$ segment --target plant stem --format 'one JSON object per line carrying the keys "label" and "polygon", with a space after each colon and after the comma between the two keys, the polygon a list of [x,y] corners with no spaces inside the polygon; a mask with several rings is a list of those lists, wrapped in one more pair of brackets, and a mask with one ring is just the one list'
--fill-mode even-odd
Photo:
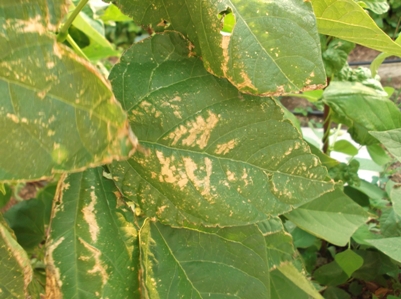
{"label": "plant stem", "polygon": [[90,0],[81,0],[76,7],[62,27],[59,32],[57,36],[57,40],[58,42],[62,42],[66,39],[68,34],[68,30],[71,25],[76,17],[83,8],[87,3]]}
{"label": "plant stem", "polygon": [[[323,125],[324,131],[322,140],[323,144],[323,148],[322,149],[323,153],[328,154],[329,148],[329,139],[331,122],[330,115],[331,115],[330,111],[330,107],[326,104],[324,104],[324,113],[323,118],[324,116],[324,121]],[[331,79],[332,78],[327,78],[327,84],[326,89],[328,85],[329,86]]]}
{"label": "plant stem", "polygon": [[72,37],[68,34],[66,38],[66,39],[68,42],[72,47],[77,54],[81,57],[89,61],[88,57],[84,54],[80,47],[76,44]]}
{"label": "plant stem", "polygon": [[324,132],[322,142],[323,140],[323,150],[322,148],[323,153],[328,154],[329,144],[329,139],[331,122],[330,117],[330,108],[326,103],[324,106],[324,125],[323,123]]}

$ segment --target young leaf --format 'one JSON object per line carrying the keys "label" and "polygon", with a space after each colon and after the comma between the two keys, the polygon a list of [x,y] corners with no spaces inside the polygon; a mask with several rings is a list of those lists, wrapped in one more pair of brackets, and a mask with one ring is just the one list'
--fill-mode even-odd
{"label": "young leaf", "polygon": [[338,140],[335,144],[334,142],[334,146],[333,150],[335,151],[344,153],[349,155],[354,156],[358,154],[358,150],[352,143],[347,140]]}
{"label": "young leaf", "polygon": [[376,50],[394,55],[401,56],[401,45],[396,43],[378,27],[370,16],[364,11],[362,7],[353,0],[311,0],[316,17],[318,29],[319,33],[329,35],[359,44]]}
{"label": "young leaf", "polygon": [[136,144],[136,140],[128,126],[126,115],[114,97],[106,80],[87,62],[80,59],[67,48],[56,43],[55,36],[50,31],[55,28],[55,24],[47,22],[61,17],[61,14],[49,16],[49,12],[60,8],[61,4],[56,2],[48,8],[47,0],[36,0],[34,6],[28,1],[20,0],[0,5],[0,92],[3,96],[0,103],[0,134],[3,140],[0,149],[0,181],[25,180],[32,180],[51,176],[54,172],[75,171],[88,167],[110,162],[114,159],[128,156]]}
{"label": "young leaf", "polygon": [[337,264],[341,267],[346,274],[350,277],[354,271],[358,270],[363,264],[364,262],[363,258],[357,254],[353,251],[348,249],[335,255],[335,260]]}
{"label": "young leaf", "polygon": [[[270,95],[294,91],[315,89],[324,85],[326,80],[320,50],[319,38],[316,28],[316,22],[311,5],[308,1],[265,1],[249,0],[245,2],[239,0],[207,1],[196,2],[180,0],[171,1],[167,3],[161,0],[154,1],[144,0],[118,0],[124,13],[133,16],[134,20],[144,25],[149,25],[158,32],[165,29],[180,31],[193,43],[195,52],[201,57],[206,69],[217,76],[226,78],[242,92]],[[225,21],[229,21],[232,33],[222,31],[226,24]]]}
{"label": "young leaf", "polygon": [[363,209],[344,194],[339,188],[334,191],[326,194],[317,199],[298,208],[284,215],[298,226],[308,232],[339,246],[344,246],[348,243],[350,238],[357,229],[360,226],[367,221],[368,215]]}
{"label": "young leaf", "polygon": [[392,161],[391,160],[391,159],[382,147],[378,144],[375,144],[367,146],[367,149],[370,156],[375,163],[382,166]]}
{"label": "young leaf", "polygon": [[112,181],[104,178],[102,168],[94,168],[80,173],[72,174],[60,180],[58,187],[58,197],[53,207],[53,214],[51,224],[51,230],[47,245],[47,283],[46,290],[47,294],[59,294],[57,298],[91,297],[112,298],[139,298],[139,281],[138,272],[139,246],[137,236],[137,231],[134,226],[134,217],[132,212],[119,197],[119,193]]}
{"label": "young leaf", "polygon": [[158,34],[135,45],[126,52],[118,65],[114,67],[110,75],[115,93],[130,115],[130,123],[135,128],[142,145],[148,149],[148,155],[136,155],[127,161],[111,164],[111,172],[124,196],[132,200],[150,217],[155,217],[164,223],[172,225],[182,225],[188,223],[225,226],[242,225],[264,221],[271,215],[279,215],[332,190],[334,185],[326,180],[327,172],[302,139],[298,130],[283,118],[283,112],[273,99],[240,94],[227,80],[217,78],[205,71],[201,61],[193,57],[188,57],[190,44],[176,33]]}

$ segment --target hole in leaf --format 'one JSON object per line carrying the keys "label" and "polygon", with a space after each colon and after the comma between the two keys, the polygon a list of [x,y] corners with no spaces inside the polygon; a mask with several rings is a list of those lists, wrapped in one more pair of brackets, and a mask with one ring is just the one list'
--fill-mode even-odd
{"label": "hole in leaf", "polygon": [[220,32],[223,35],[231,36],[233,30],[236,23],[235,17],[233,13],[232,12],[231,8],[227,8],[226,10],[220,12],[218,16],[219,18],[222,22],[222,28]]}
{"label": "hole in leaf", "polygon": [[170,26],[170,22],[164,19],[160,19],[162,20],[157,24],[158,27],[162,27],[166,28]]}

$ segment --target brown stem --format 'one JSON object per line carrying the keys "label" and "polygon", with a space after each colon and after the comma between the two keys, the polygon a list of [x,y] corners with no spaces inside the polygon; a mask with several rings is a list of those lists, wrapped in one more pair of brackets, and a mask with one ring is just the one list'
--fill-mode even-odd
{"label": "brown stem", "polygon": [[327,154],[328,152],[329,145],[330,125],[331,124],[330,117],[330,108],[326,103],[324,106],[324,120],[323,129],[324,127],[323,136],[323,140],[322,138],[323,144],[323,153]]}

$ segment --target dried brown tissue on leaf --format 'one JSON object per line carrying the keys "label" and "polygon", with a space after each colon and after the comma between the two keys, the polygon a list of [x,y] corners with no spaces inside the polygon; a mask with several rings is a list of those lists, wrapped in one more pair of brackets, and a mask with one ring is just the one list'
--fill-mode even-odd
{"label": "dried brown tissue on leaf", "polygon": [[236,139],[233,139],[225,143],[217,145],[216,148],[215,153],[219,155],[221,154],[225,155],[229,153],[232,149],[234,149],[238,142]]}
{"label": "dried brown tissue on leaf", "polygon": [[[211,188],[211,184],[210,180],[212,173],[212,161],[208,158],[204,158],[204,166],[198,166],[191,158],[187,157],[188,158],[183,158],[185,166],[186,173],[188,177],[196,188],[200,191],[201,195],[204,196],[210,195]],[[199,169],[198,168],[201,170],[206,171],[206,175],[202,178],[199,178],[201,177],[195,175],[195,171]]]}
{"label": "dried brown tissue on leaf", "polygon": [[83,261],[87,261],[93,258],[95,263],[92,269],[88,270],[87,271],[88,274],[92,274],[92,275],[97,273],[101,277],[103,287],[108,282],[109,276],[106,270],[106,266],[104,266],[101,259],[100,258],[102,254],[100,250],[92,246],[85,241],[81,238],[77,238],[80,242],[91,254],[90,256],[80,256],[79,259]]}
{"label": "dried brown tissue on leaf", "polygon": [[164,139],[172,139],[172,145],[176,145],[179,140],[187,134],[189,135],[181,141],[182,145],[194,147],[197,145],[200,149],[204,149],[207,145],[211,135],[212,130],[214,129],[219,121],[220,116],[208,110],[208,115],[209,115],[206,119],[201,116],[197,116],[195,120],[188,121],[185,125],[181,125],[178,127],[166,137]]}
{"label": "dried brown tissue on leaf", "polygon": [[91,186],[90,198],[91,198],[89,205],[85,206],[82,210],[84,220],[86,221],[89,227],[89,231],[93,242],[96,243],[97,241],[100,229],[96,219],[95,208],[95,206],[97,202],[97,198],[95,192],[95,187]]}
{"label": "dried brown tissue on leaf", "polygon": [[65,239],[65,237],[60,237],[57,241],[51,240],[47,242],[47,247],[45,259],[46,265],[46,298],[53,298],[55,299],[62,298],[61,294],[60,289],[63,283],[61,278],[60,269],[56,267],[56,264],[53,258],[53,253],[58,247]]}

